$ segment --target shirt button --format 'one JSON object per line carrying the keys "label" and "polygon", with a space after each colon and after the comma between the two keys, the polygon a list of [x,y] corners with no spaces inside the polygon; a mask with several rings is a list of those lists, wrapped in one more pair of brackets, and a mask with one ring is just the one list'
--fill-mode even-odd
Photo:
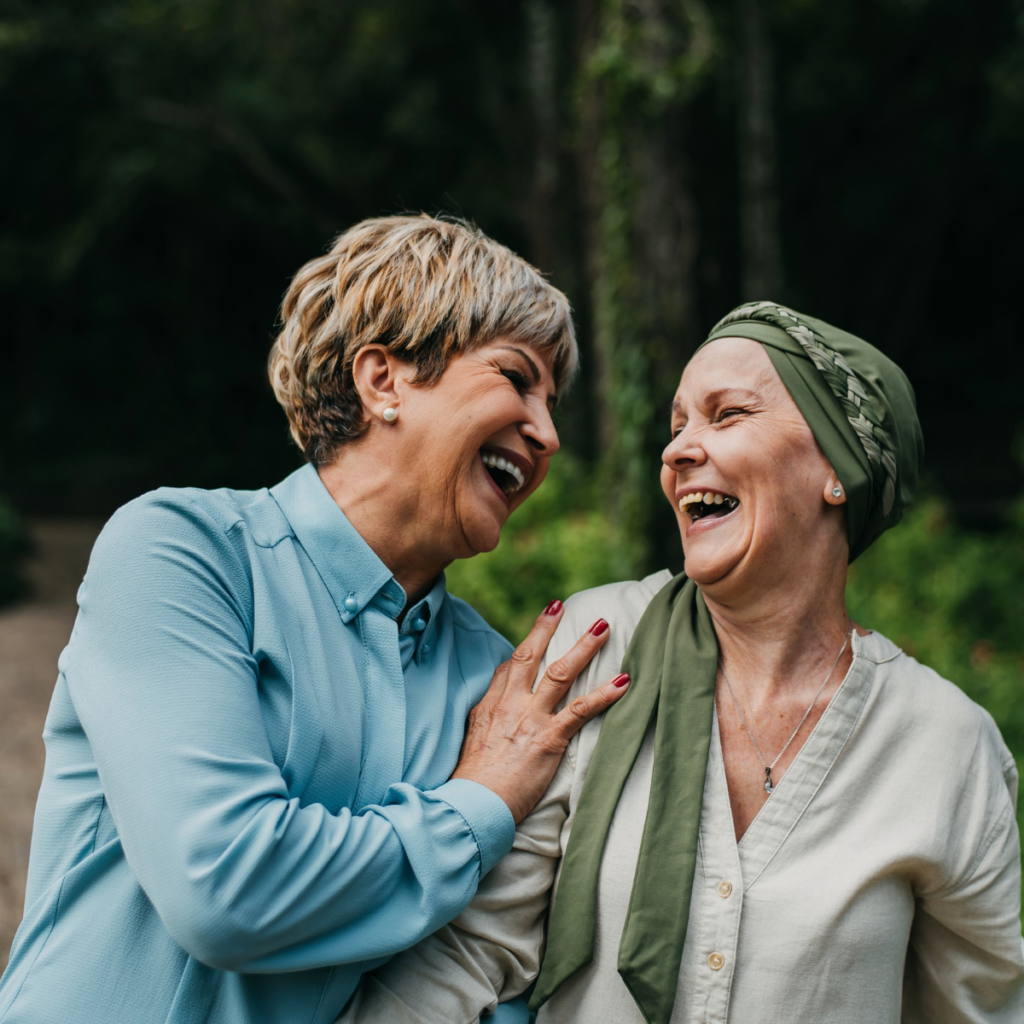
{"label": "shirt button", "polygon": [[422,618],[419,617],[414,620],[412,624],[412,628],[416,631],[422,631],[426,628],[427,622]]}
{"label": "shirt button", "polygon": [[732,894],[733,888],[732,884],[727,881],[723,881],[718,884],[717,891],[721,898],[726,899]]}
{"label": "shirt button", "polygon": [[349,596],[343,601],[344,608],[351,613],[355,613],[358,609],[358,602],[355,597]]}
{"label": "shirt button", "polygon": [[420,647],[420,651],[422,655],[428,655],[430,652],[430,646],[424,643]]}
{"label": "shirt button", "polygon": [[714,971],[719,971],[723,967],[725,962],[724,957],[717,951],[709,954],[707,961],[710,968]]}

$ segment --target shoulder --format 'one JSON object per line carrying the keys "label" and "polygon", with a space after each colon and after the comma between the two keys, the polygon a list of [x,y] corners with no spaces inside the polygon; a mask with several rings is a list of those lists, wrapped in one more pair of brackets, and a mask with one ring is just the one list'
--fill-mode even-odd
{"label": "shoulder", "polygon": [[956,684],[901,650],[881,634],[875,633],[862,639],[859,655],[876,664],[882,685],[878,699],[900,737],[901,744],[916,747],[919,756],[944,767],[954,777],[965,781],[1001,778],[1015,799],[1017,783],[1016,764],[991,714],[973,700]]}
{"label": "shoulder", "polygon": [[955,684],[897,647],[882,634],[874,633],[861,639],[858,655],[876,664],[885,674],[886,702],[898,705],[908,716],[908,723],[927,728],[928,733],[960,747],[971,741],[988,743],[1002,750],[1006,749],[992,716]]}
{"label": "shoulder", "polygon": [[290,535],[290,528],[267,491],[204,490],[195,488],[161,488],[142,495],[118,509],[105,526],[94,545],[85,579],[94,590],[106,581],[122,592],[179,577],[198,582],[204,580],[238,594],[249,592],[253,554],[252,546],[273,546],[281,537]]}
{"label": "shoulder", "polygon": [[224,504],[213,499],[214,492],[206,492],[195,489],[161,488],[142,495],[118,509],[104,527],[94,548],[93,561],[102,556],[115,556],[120,553],[138,557],[141,551],[154,551],[166,546],[180,546],[204,537],[215,546],[231,529],[237,516],[231,516]]}
{"label": "shoulder", "polygon": [[239,546],[239,538],[232,536],[239,532],[250,535],[256,544],[271,545],[291,533],[290,527],[266,489],[255,491],[214,490],[163,487],[144,494],[118,509],[101,532],[101,541],[122,543],[142,540],[174,542],[204,536],[214,543],[230,548]]}
{"label": "shoulder", "polygon": [[565,613],[557,633],[569,632],[575,636],[587,628],[598,618],[605,618],[616,632],[628,631],[630,635],[652,599],[672,578],[671,573],[666,568],[640,580],[616,582],[582,591],[568,598],[565,604]]}
{"label": "shoulder", "polygon": [[653,598],[673,577],[666,569],[640,580],[616,582],[577,593],[565,601],[565,613],[548,647],[547,662],[562,657],[584,633],[599,619],[605,619],[609,624],[608,638],[598,653],[573,685],[567,699],[586,693],[617,673],[636,626]]}
{"label": "shoulder", "polygon": [[1006,869],[1019,874],[1019,841],[1015,816],[1018,781],[1016,765],[991,715],[951,682],[878,636],[867,649],[884,655],[878,662],[866,725],[875,735],[868,747],[874,755],[873,770],[891,783],[887,791],[886,813],[901,820],[901,835],[915,840],[916,892],[921,897],[936,901],[968,890],[964,887],[981,876]]}

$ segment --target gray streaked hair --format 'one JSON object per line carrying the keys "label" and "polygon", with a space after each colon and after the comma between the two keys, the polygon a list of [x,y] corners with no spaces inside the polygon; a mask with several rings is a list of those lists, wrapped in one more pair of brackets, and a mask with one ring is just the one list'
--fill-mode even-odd
{"label": "gray streaked hair", "polygon": [[415,383],[436,383],[452,359],[501,336],[520,341],[551,356],[557,390],[562,391],[576,372],[578,353],[569,300],[525,260],[464,221],[409,215],[364,219],[338,237],[328,253],[305,264],[294,277],[282,301],[280,329],[271,351],[268,370],[275,396],[287,414],[292,437],[310,462],[319,467],[332,459],[342,445],[358,438],[366,428],[366,416],[352,376],[353,359],[361,347],[375,342],[416,367]]}

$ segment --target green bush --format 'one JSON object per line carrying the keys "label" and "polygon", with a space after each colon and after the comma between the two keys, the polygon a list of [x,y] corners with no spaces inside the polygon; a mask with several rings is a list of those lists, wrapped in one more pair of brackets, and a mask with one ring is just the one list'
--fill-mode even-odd
{"label": "green bush", "polygon": [[620,578],[615,530],[596,504],[588,500],[594,491],[581,466],[566,455],[559,454],[545,483],[529,501],[509,519],[497,548],[490,553],[454,563],[446,573],[450,590],[473,605],[492,625],[515,643],[522,639],[548,602]]}
{"label": "green bush", "polygon": [[[935,497],[926,497],[909,513],[905,521],[884,536],[851,567],[847,594],[850,612],[861,625],[882,632],[903,649],[958,685],[993,714],[1020,767],[1024,771],[1024,630],[1024,500],[1013,509],[1005,530],[978,533],[955,525],[947,504]],[[560,455],[550,479],[509,522],[495,552],[455,564],[447,571],[450,589],[473,604],[494,626],[515,642],[523,637],[547,601],[622,577],[619,542],[614,528],[602,511],[602,503],[579,465]]]}
{"label": "green bush", "polygon": [[14,508],[0,495],[0,606],[11,602],[23,596],[26,590],[24,581],[19,571],[19,564],[28,547],[26,534],[21,521]]}

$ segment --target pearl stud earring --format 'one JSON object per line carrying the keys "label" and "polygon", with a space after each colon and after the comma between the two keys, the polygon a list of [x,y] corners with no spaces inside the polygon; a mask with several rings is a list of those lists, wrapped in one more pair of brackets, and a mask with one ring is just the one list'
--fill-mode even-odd
{"label": "pearl stud earring", "polygon": [[382,415],[383,420],[388,423],[394,423],[398,416],[398,410],[392,407],[384,408]]}
{"label": "pearl stud earring", "polygon": [[841,497],[843,492],[841,487],[837,486],[832,489],[832,495],[837,498]]}

